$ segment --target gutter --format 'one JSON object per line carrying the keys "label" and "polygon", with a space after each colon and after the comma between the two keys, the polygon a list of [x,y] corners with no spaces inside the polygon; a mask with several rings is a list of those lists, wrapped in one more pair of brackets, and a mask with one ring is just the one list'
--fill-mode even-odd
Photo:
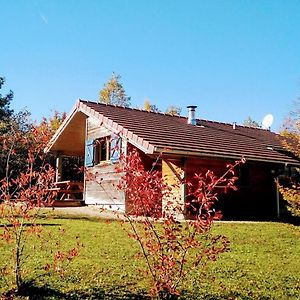
{"label": "gutter", "polygon": [[225,158],[231,159],[238,160],[242,158],[243,156],[246,160],[250,161],[254,161],[272,163],[288,165],[293,166],[300,166],[300,161],[298,164],[296,163],[278,160],[259,158],[248,157],[244,155],[240,155],[234,154],[231,155],[227,153],[213,152],[208,152],[192,151],[186,150],[186,151],[175,149],[171,149],[155,147],[154,153],[159,154],[171,154],[185,156],[195,156],[219,158],[227,159]]}

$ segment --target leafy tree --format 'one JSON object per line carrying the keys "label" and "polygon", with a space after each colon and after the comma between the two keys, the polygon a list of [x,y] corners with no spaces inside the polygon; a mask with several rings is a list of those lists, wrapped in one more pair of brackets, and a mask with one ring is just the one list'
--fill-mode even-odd
{"label": "leafy tree", "polygon": [[159,108],[156,105],[152,104],[151,103],[148,99],[146,101],[145,99],[144,106],[144,110],[145,110],[149,112],[156,112],[156,113],[160,112]]}
{"label": "leafy tree", "polygon": [[[127,155],[121,155],[120,160],[116,167],[116,171],[121,177],[117,185],[118,189],[125,192],[128,205],[123,215],[127,222],[124,228],[128,233],[129,237],[137,241],[140,251],[137,257],[145,260],[145,274],[151,281],[151,294],[158,299],[177,299],[181,292],[184,280],[188,278],[189,273],[197,269],[198,272],[204,271],[209,261],[215,261],[224,252],[229,251],[229,241],[225,236],[215,235],[211,232],[212,222],[220,216],[214,212],[213,206],[218,199],[218,193],[225,192],[231,189],[236,190],[235,183],[237,178],[234,174],[234,170],[239,165],[245,162],[245,160],[237,161],[233,164],[228,164],[222,176],[219,177],[209,170],[204,174],[195,175],[195,182],[185,182],[188,189],[188,195],[192,200],[182,205],[177,193],[184,181],[180,179],[170,186],[160,171],[156,170],[156,164],[160,161],[160,155],[152,165],[151,170],[145,170],[139,151],[134,150]],[[87,171],[87,179],[98,184],[105,190],[102,180],[97,174]],[[193,220],[180,221],[188,207],[195,210]]]}
{"label": "leafy tree", "polygon": [[[293,111],[289,115],[286,120],[281,133],[283,146],[290,152],[293,153],[300,161],[300,100],[295,102],[295,107]],[[300,185],[295,178],[291,178],[290,182],[288,187],[286,187],[279,185],[279,189],[282,194],[284,199],[288,202],[288,209],[291,211],[292,215],[300,217]]]}
{"label": "leafy tree", "polygon": [[[23,170],[27,164],[26,160],[26,156],[27,150],[25,144],[21,143],[16,138],[17,135],[25,136],[29,135],[31,129],[32,123],[30,119],[30,113],[25,110],[12,114],[9,119],[3,120],[0,124],[0,179],[1,179],[11,173],[11,170],[16,170],[19,172]],[[7,145],[7,141],[12,139],[15,138],[16,140],[14,144],[14,159],[9,162],[10,169],[8,169],[8,154],[10,150],[9,146]]]}
{"label": "leafy tree", "polygon": [[99,103],[102,103],[115,105],[127,107],[130,107],[130,102],[131,98],[127,96],[124,88],[121,82],[120,83],[121,76],[114,73],[112,73],[112,76],[107,82],[99,93]]}
{"label": "leafy tree", "polygon": [[[29,131],[25,134],[18,128],[10,126],[10,131],[5,134],[1,139],[2,148],[5,152],[7,156],[6,163],[6,176],[0,179],[0,245],[7,244],[3,251],[7,251],[6,259],[0,261],[0,277],[9,287],[12,278],[16,288],[10,290],[8,297],[5,294],[3,299],[13,299],[16,294],[22,295],[31,283],[26,280],[26,276],[30,270],[25,270],[29,256],[36,258],[36,250],[32,244],[32,239],[41,239],[43,232],[43,228],[38,219],[41,207],[51,206],[56,195],[56,191],[53,184],[55,171],[46,161],[46,154],[44,150],[49,140],[48,127],[48,122],[43,122],[37,126],[31,125]],[[62,276],[67,263],[73,260],[78,254],[79,245],[78,240],[76,246],[64,252],[61,250],[61,246],[58,242],[54,242],[57,246],[57,253],[48,253],[47,257],[53,255],[53,257],[46,266],[40,266],[40,271],[50,271],[52,270]],[[12,167],[11,163],[15,161],[20,154],[18,149],[21,149],[21,154],[25,156],[25,163],[22,170],[13,170],[15,175],[12,179],[11,173]],[[53,237],[41,241],[41,245],[51,241]]]}
{"label": "leafy tree", "polygon": [[[228,164],[221,177],[216,176],[212,171],[208,171],[204,174],[195,175],[196,183],[186,182],[190,197],[192,197],[191,206],[198,207],[193,220],[187,220],[182,224],[176,216],[182,216],[186,210],[188,203],[182,206],[176,197],[175,190],[180,188],[181,182],[169,185],[160,172],[155,170],[155,162],[150,172],[144,169],[141,158],[137,151],[133,151],[127,156],[122,156],[120,162],[116,167],[118,173],[123,174],[117,187],[125,192],[130,207],[124,215],[130,226],[129,237],[137,241],[140,247],[140,257],[144,257],[146,264],[146,272],[152,281],[151,294],[162,299],[176,299],[180,294],[180,286],[184,280],[193,269],[204,270],[208,262],[217,260],[220,254],[229,250],[229,240],[224,236],[216,236],[211,233],[211,227],[216,216],[213,210],[213,206],[221,189],[225,192],[231,189],[236,190],[235,183],[237,179],[234,175],[234,169],[246,160],[236,161],[234,165]],[[136,216],[144,216],[137,220]],[[163,211],[161,205],[165,205]],[[158,226],[157,220],[161,220]]]}
{"label": "leafy tree", "polygon": [[181,108],[174,105],[172,105],[168,107],[166,111],[166,114],[169,114],[173,116],[180,116],[181,112]]}
{"label": "leafy tree", "polygon": [[[14,111],[9,108],[11,100],[12,102],[13,96],[13,92],[10,90],[8,94],[4,95],[3,96],[0,92],[0,121],[6,120],[10,118],[13,112]],[[0,91],[5,82],[5,78],[4,77],[0,77]]]}
{"label": "leafy tree", "polygon": [[249,116],[248,117],[243,123],[244,126],[246,126],[254,128],[261,128],[261,126],[258,122],[254,120]]}
{"label": "leafy tree", "polygon": [[[28,120],[29,115],[30,115],[28,111],[22,111],[18,113],[14,113],[12,109],[10,109],[10,105],[13,98],[13,92],[10,90],[8,94],[4,95],[0,94],[0,180],[6,175],[7,165],[7,149],[5,149],[4,137],[8,135],[12,135],[13,137],[15,131],[19,132],[23,135],[29,131]],[[21,156],[16,157],[12,162],[14,169],[19,169],[20,165],[24,164],[26,159],[25,159],[24,155],[19,155]],[[5,78],[0,76],[0,91],[3,86],[5,82]],[[20,151],[20,146],[18,149],[14,149],[14,151]]]}
{"label": "leafy tree", "polygon": [[[25,110],[17,113],[13,113],[9,119],[0,123],[0,130],[1,134],[0,139],[0,179],[7,176],[14,178],[20,172],[25,171],[27,164],[28,145],[19,141],[22,141],[17,138],[13,144],[14,149],[14,159],[10,161],[8,170],[8,156],[10,149],[7,144],[7,141],[19,135],[34,143],[32,132],[33,127],[40,132],[41,136],[43,136],[45,141],[44,144],[48,142],[67,115],[64,113],[61,114],[55,111],[52,117],[46,118],[44,117],[39,124],[33,124],[30,118],[30,112]],[[47,162],[54,166],[54,159],[51,155],[47,155]],[[36,159],[35,164],[40,168],[39,162],[42,163],[40,159]]]}

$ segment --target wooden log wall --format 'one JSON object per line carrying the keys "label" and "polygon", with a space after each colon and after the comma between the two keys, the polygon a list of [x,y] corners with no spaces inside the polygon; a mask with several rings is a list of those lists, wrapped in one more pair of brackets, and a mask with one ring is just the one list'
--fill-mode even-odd
{"label": "wooden log wall", "polygon": [[[121,176],[115,172],[115,165],[110,162],[102,162],[89,168],[89,172],[95,175],[96,173],[96,181],[85,180],[85,204],[94,204],[103,205],[105,208],[115,210],[120,209],[125,210],[125,196],[124,192],[118,190],[116,186]],[[91,139],[95,140],[96,139],[112,135],[108,129],[101,125],[99,121],[92,118],[87,118],[87,140]],[[126,143],[122,141],[122,145],[123,151],[125,151]]]}
{"label": "wooden log wall", "polygon": [[171,195],[162,200],[162,209],[163,213],[168,211],[168,210],[172,211],[174,207],[179,206],[182,213],[174,214],[177,219],[184,219],[184,214],[185,188],[184,180],[185,178],[185,163],[183,159],[167,158],[162,158],[162,176],[166,184],[171,187],[172,191]]}
{"label": "wooden log wall", "polygon": [[[236,184],[239,190],[235,191],[230,191],[225,194],[220,192],[219,201],[216,206],[216,210],[221,210],[225,219],[269,219],[276,218],[277,211],[276,186],[274,180],[276,170],[280,167],[277,165],[273,165],[269,163],[252,162],[248,162],[236,170],[236,176],[240,176]],[[186,163],[187,171],[187,180],[193,182],[195,185],[195,179],[193,177],[195,173],[205,173],[208,169],[213,171],[218,176],[222,175],[226,170],[226,163],[233,163],[233,161],[214,159],[208,159],[188,158]]]}

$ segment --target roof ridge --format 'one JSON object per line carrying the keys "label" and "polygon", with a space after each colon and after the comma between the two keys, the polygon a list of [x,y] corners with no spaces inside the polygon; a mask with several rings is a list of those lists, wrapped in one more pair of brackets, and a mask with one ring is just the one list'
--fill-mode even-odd
{"label": "roof ridge", "polygon": [[[245,128],[253,130],[257,130],[261,131],[274,133],[277,134],[274,132],[263,128],[257,127],[252,127],[247,125],[239,124],[236,123],[236,126],[239,127]],[[197,121],[201,121],[213,123],[218,124],[220,124],[232,126],[234,122],[227,122],[217,121],[205,119],[198,119],[197,117]]]}
{"label": "roof ridge", "polygon": [[[91,103],[93,104],[106,106],[115,107],[131,110],[136,111],[140,111],[146,113],[154,114],[157,115],[161,115],[179,118],[185,119],[189,118],[187,116],[177,115],[172,115],[167,113],[159,112],[148,111],[144,109],[141,108],[127,107],[124,106],[111,104],[101,103],[89,100],[79,99],[79,101],[84,102]],[[201,118],[197,118],[196,120],[200,122],[202,121],[204,122],[208,122],[216,124],[220,124],[232,126],[234,122],[227,122],[217,121]],[[240,124],[236,124],[236,126],[240,127],[247,128],[255,130],[259,130],[259,131],[263,130],[264,131],[268,131],[265,129],[261,128],[257,128]]]}
{"label": "roof ridge", "polygon": [[114,107],[122,108],[130,110],[139,111],[147,113],[150,113],[158,115],[162,115],[174,117],[187,119],[187,117],[179,115],[172,115],[167,113],[159,112],[155,112],[146,110],[141,108],[127,107],[119,105],[110,104],[102,103],[97,102],[88,100],[79,99],[79,101],[84,102],[91,103],[99,105]]}

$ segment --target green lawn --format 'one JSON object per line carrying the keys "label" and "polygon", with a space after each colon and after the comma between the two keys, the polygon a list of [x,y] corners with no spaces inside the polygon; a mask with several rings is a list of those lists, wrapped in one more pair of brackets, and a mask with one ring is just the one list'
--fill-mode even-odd
{"label": "green lawn", "polygon": [[[31,293],[37,295],[25,299],[141,299],[146,298],[149,283],[142,272],[138,270],[144,264],[134,257],[138,250],[136,243],[130,239],[117,221],[107,223],[100,220],[51,218],[41,220],[47,233],[41,247],[36,242],[31,242],[29,262],[24,267],[27,271],[26,280],[34,280],[34,285],[31,285]],[[213,232],[226,235],[231,240],[231,251],[223,254],[217,262],[210,264],[204,275],[196,272],[190,274],[183,287],[182,299],[300,299],[300,228],[292,225],[279,223],[219,223],[214,226]],[[51,273],[47,273],[41,269],[49,260],[50,251],[56,247],[54,241],[59,239],[64,248],[69,248],[74,244],[77,236],[84,245],[78,258],[67,267],[67,272],[63,278]],[[8,247],[1,244],[0,251],[0,269],[6,261],[9,255]],[[0,294],[6,292],[9,288],[0,277]],[[65,229],[64,234],[60,229]]]}

